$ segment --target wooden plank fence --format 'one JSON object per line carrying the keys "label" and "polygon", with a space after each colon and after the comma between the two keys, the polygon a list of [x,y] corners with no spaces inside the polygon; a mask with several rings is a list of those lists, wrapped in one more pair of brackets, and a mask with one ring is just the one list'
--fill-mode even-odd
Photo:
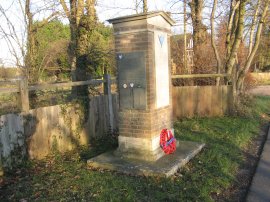
{"label": "wooden plank fence", "polygon": [[[111,96],[111,85],[112,81],[110,75],[106,74],[105,74],[103,78],[105,79],[96,79],[84,81],[67,82],[63,83],[52,83],[40,84],[32,86],[28,86],[28,83],[26,79],[12,80],[10,80],[9,83],[13,84],[17,84],[17,87],[9,88],[0,88],[0,94],[13,93],[18,93],[18,100],[17,98],[19,109],[23,112],[29,112],[30,108],[29,101],[29,91],[41,90],[52,89],[64,88],[71,87],[87,85],[96,85],[104,83],[103,84],[104,90],[104,94],[109,96],[108,97],[108,105],[110,114],[109,115],[109,120],[110,128],[114,128],[113,123],[112,99]],[[7,82],[9,81],[5,81],[6,84]]]}
{"label": "wooden plank fence", "polygon": [[[13,92],[18,93],[18,97],[21,113],[4,115],[0,116],[0,163],[10,167],[15,163],[19,161],[18,156],[22,157],[27,155],[31,158],[40,159],[47,155],[55,146],[60,151],[68,151],[80,145],[85,145],[89,144],[91,138],[105,137],[118,128],[118,96],[111,93],[111,85],[112,81],[109,75],[104,75],[104,79],[84,81],[60,83],[35,85],[30,87],[25,80],[14,80],[9,83],[18,86],[11,88],[0,88],[0,93],[4,94]],[[71,87],[75,86],[103,84],[104,90],[104,95],[95,96],[90,98],[89,104],[87,110],[83,109],[77,104],[70,104],[45,107],[29,110],[29,91]],[[82,121],[82,116],[88,118]],[[83,114],[86,110],[89,114]]]}
{"label": "wooden plank fence", "polygon": [[[0,163],[1,163],[10,167],[18,160],[17,156],[26,156],[37,159],[42,159],[54,149],[56,149],[62,152],[71,150],[81,145],[89,145],[91,138],[107,137],[112,131],[118,129],[118,96],[115,94],[111,95],[113,119],[113,128],[110,128],[110,112],[108,102],[108,95],[101,95],[90,98],[88,114],[86,114],[87,120],[83,120],[83,110],[79,104],[58,105],[33,109],[27,113],[9,114],[0,116]],[[22,155],[17,155],[19,151]]]}
{"label": "wooden plank fence", "polygon": [[232,99],[232,86],[183,86],[179,87],[173,87],[172,91],[173,109],[173,115],[174,119],[186,117],[192,117],[197,116],[201,117],[208,116],[221,116],[225,114],[229,113]]}

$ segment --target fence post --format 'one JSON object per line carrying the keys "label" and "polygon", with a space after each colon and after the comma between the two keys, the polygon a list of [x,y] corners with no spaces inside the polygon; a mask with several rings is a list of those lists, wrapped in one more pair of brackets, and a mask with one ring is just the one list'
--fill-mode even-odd
{"label": "fence post", "polygon": [[112,132],[114,128],[114,118],[112,102],[111,85],[111,78],[109,74],[104,74],[104,81],[105,79],[104,86],[104,95],[107,95],[108,99],[109,118],[109,126],[110,132]]}
{"label": "fence post", "polygon": [[28,112],[30,107],[29,106],[29,97],[28,86],[28,82],[26,78],[22,78],[24,79],[19,80],[18,84],[19,90],[18,103],[21,111],[24,112]]}

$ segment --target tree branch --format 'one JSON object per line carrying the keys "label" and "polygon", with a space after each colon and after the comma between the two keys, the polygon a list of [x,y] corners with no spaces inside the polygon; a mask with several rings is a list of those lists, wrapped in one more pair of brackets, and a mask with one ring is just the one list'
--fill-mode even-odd
{"label": "tree branch", "polygon": [[250,56],[253,46],[254,35],[255,25],[257,21],[257,17],[261,1],[262,0],[258,0],[258,1],[255,12],[253,18],[250,30],[250,34],[249,45],[249,51],[248,56]]}
{"label": "tree branch", "polygon": [[60,0],[60,3],[64,11],[67,18],[70,19],[70,12],[64,0]]}

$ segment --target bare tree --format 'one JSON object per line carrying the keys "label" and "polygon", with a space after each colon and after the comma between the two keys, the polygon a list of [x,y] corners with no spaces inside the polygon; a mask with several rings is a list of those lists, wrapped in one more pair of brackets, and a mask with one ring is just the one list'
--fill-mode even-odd
{"label": "bare tree", "polygon": [[[242,90],[243,88],[243,82],[245,77],[247,73],[250,68],[251,64],[253,60],[257,50],[260,43],[261,35],[264,23],[265,23],[268,11],[270,0],[265,0],[263,3],[260,1],[258,1],[258,4],[256,9],[254,13],[253,20],[254,18],[253,23],[254,23],[258,20],[256,20],[258,13],[258,8],[261,7],[263,8],[260,14],[260,18],[257,24],[256,31],[256,33],[254,33],[254,29],[251,29],[251,33],[252,31],[255,35],[255,40],[254,45],[250,45],[249,47],[249,51],[250,51],[247,59],[243,67],[238,70],[238,76],[236,84],[238,86],[236,86],[238,90]],[[250,38],[250,44],[253,44],[253,38],[254,37]]]}
{"label": "bare tree", "polygon": [[[24,59],[26,52],[25,41],[25,35],[21,36],[16,28],[16,24],[12,21],[8,15],[9,9],[5,9],[0,3],[0,12],[2,19],[1,19],[3,23],[0,24],[0,30],[1,38],[4,39],[8,46],[9,52],[14,58],[15,60],[14,62],[17,67],[24,67]],[[25,33],[24,31],[21,33]],[[20,11],[23,12],[23,10]],[[6,25],[6,27],[3,26]]]}
{"label": "bare tree", "polygon": [[[35,60],[35,40],[34,35],[38,28],[44,25],[54,18],[58,14],[54,10],[49,16],[45,18],[39,26],[33,26],[34,16],[41,13],[45,11],[52,10],[53,4],[47,1],[41,6],[40,6],[35,10],[31,8],[38,6],[33,6],[32,0],[14,0],[6,10],[0,3],[0,13],[3,19],[6,23],[0,24],[0,33],[5,40],[8,45],[9,51],[15,59],[15,65],[24,69],[24,74],[32,80],[36,80],[39,76],[36,71]],[[22,18],[17,19],[22,25],[18,26],[18,22],[11,21],[10,15],[11,9],[15,9],[15,5],[19,13],[15,16],[19,16]],[[19,27],[22,30],[18,30]],[[31,75],[28,75],[30,71]]]}
{"label": "bare tree", "polygon": [[[247,57],[243,65],[239,64],[237,60],[237,54],[239,54],[239,46],[243,39],[243,33],[245,25],[247,4],[247,0],[237,0],[239,1],[232,0],[231,2],[230,13],[228,23],[226,41],[226,56],[225,67],[226,73],[231,74],[232,76],[233,89],[235,101],[237,101],[237,95],[242,92],[244,79],[246,75],[249,70],[254,57],[259,45],[262,31],[266,18],[268,12],[269,4],[269,0],[258,0],[252,18],[252,22],[250,32],[250,39],[248,48],[249,52]],[[255,42],[254,39],[254,34],[255,36]]]}

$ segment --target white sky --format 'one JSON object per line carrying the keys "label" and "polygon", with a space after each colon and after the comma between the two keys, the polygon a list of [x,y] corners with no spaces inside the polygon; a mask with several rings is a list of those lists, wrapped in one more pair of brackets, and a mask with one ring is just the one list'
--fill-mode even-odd
{"label": "white sky", "polygon": [[[96,8],[99,20],[108,24],[106,20],[117,17],[127,15],[135,14],[135,0],[98,0],[97,6]],[[0,6],[6,9],[9,8],[7,14],[10,20],[15,26],[16,31],[21,40],[24,38],[25,32],[23,20],[22,13],[18,4],[16,0],[0,0]],[[175,12],[183,12],[183,7],[180,2],[171,8],[172,0],[148,0],[148,11],[161,10]],[[3,61],[6,66],[14,65],[14,59],[10,53],[6,42],[3,38],[0,32],[0,62]],[[34,10],[38,9],[41,7],[43,0],[32,0],[34,6],[31,8]],[[6,23],[4,19],[0,13],[0,20],[1,26],[7,28]],[[173,28],[173,32],[182,32],[183,28],[182,26],[177,26]],[[35,19],[42,19],[48,13],[44,14],[35,15]],[[183,15],[177,15],[176,18],[181,19]],[[48,0],[44,2],[49,2]]]}

